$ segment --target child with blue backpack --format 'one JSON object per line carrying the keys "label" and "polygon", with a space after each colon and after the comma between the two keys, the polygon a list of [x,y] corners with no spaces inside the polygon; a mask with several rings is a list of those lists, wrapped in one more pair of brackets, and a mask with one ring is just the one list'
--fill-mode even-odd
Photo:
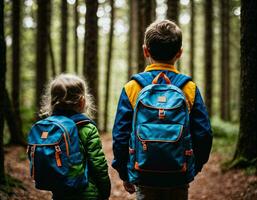
{"label": "child with blue backpack", "polygon": [[179,72],[174,65],[180,57],[182,53],[182,33],[180,29],[174,22],[167,20],[153,22],[146,30],[144,39],[143,52],[145,57],[150,63],[143,72],[133,75],[130,81],[126,83],[121,93],[118,105],[116,117],[113,129],[113,149],[114,157],[112,165],[118,172],[120,177],[123,181],[124,189],[130,193],[136,192],[137,199],[154,200],[188,199],[188,190],[189,184],[202,169],[203,166],[208,160],[212,144],[212,133],[207,111],[198,88],[189,76],[184,75]]}
{"label": "child with blue backpack", "polygon": [[28,137],[28,155],[30,162],[30,167],[31,175],[35,181],[35,186],[39,189],[52,191],[54,200],[78,200],[89,199],[93,200],[108,199],[110,195],[111,188],[107,164],[96,125],[92,120],[82,113],[86,113],[89,117],[94,109],[91,96],[88,92],[86,84],[84,80],[75,75],[63,74],[58,76],[50,83],[49,92],[43,98],[41,111],[41,116],[46,117],[33,125]]}

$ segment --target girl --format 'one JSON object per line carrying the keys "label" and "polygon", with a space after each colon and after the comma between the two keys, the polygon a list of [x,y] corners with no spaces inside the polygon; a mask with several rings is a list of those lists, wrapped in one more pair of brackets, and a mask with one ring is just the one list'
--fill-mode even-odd
{"label": "girl", "polygon": [[[83,200],[84,199],[108,199],[110,194],[110,180],[108,174],[108,166],[103,151],[98,131],[95,125],[91,123],[79,126],[80,150],[84,153],[84,158],[87,158],[88,171],[89,183],[86,189],[80,190],[65,191],[59,192],[52,191],[54,200],[75,199]],[[40,116],[60,115],[70,117],[74,116],[79,113],[86,113],[90,118],[94,109],[92,102],[91,94],[88,94],[86,83],[80,78],[74,75],[67,74],[63,74],[56,77],[50,84],[48,94],[45,95],[42,102],[42,107],[40,111]],[[82,167],[77,166],[72,169],[72,175],[84,173],[86,162]]]}

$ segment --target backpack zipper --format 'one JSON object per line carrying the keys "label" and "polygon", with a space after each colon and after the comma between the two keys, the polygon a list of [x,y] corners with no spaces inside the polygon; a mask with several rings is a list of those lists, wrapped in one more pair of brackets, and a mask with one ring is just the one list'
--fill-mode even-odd
{"label": "backpack zipper", "polygon": [[31,176],[35,181],[35,164],[34,160],[35,154],[36,145],[32,145],[34,146],[31,146],[30,150],[31,160],[32,158],[32,163],[31,166],[32,164],[31,169]]}
{"label": "backpack zipper", "polygon": [[60,159],[61,150],[59,145],[56,145],[55,148],[55,157],[57,166],[60,167],[62,166],[61,157]]}
{"label": "backpack zipper", "polygon": [[175,143],[179,141],[182,135],[183,130],[183,126],[181,124],[181,129],[179,135],[177,139],[172,141],[162,140],[146,140],[142,139],[139,135],[139,131],[136,131],[136,135],[143,145],[143,146],[146,145],[147,142],[156,142],[171,143]]}
{"label": "backpack zipper", "polygon": [[140,168],[138,162],[135,162],[134,169],[135,167],[135,170],[143,172],[147,172],[158,173],[173,173],[182,172],[186,172],[187,170],[187,166],[186,162],[184,162],[180,170],[168,170],[164,171],[158,170],[154,170],[144,169]]}

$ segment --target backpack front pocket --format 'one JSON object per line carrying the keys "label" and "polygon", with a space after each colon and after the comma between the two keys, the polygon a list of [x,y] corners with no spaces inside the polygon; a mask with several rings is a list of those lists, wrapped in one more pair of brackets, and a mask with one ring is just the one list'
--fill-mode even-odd
{"label": "backpack front pocket", "polygon": [[183,135],[183,125],[177,124],[142,124],[138,126],[136,135],[138,139],[137,148],[136,160],[135,165],[135,169],[141,171],[157,172],[162,173],[169,173],[181,171],[182,172],[186,171],[185,157],[184,154],[185,150],[182,139]]}

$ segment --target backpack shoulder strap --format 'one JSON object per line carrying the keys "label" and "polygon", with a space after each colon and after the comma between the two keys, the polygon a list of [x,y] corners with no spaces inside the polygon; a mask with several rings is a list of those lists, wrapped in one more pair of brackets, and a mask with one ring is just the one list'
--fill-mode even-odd
{"label": "backpack shoulder strap", "polygon": [[87,115],[82,114],[78,113],[80,114],[76,114],[69,117],[71,119],[75,122],[78,127],[82,126],[83,125],[91,123],[92,124],[96,126],[96,124],[93,120],[86,116]]}
{"label": "backpack shoulder strap", "polygon": [[[90,124],[90,123],[96,126],[96,123],[91,119],[85,115],[80,113],[73,115],[69,117],[71,119],[75,122],[78,129],[79,131],[79,128],[83,126],[83,125]],[[83,150],[83,154],[86,155],[86,147],[85,147],[82,139],[79,133],[78,135],[80,140],[79,141]]]}
{"label": "backpack shoulder strap", "polygon": [[149,72],[140,72],[142,73],[134,74],[131,78],[131,80],[134,80],[138,82],[142,88],[146,87],[147,85],[151,84],[152,79],[154,78],[152,74]]}
{"label": "backpack shoulder strap", "polygon": [[171,83],[172,84],[181,89],[182,89],[185,84],[190,81],[192,81],[192,78],[186,75],[182,74],[177,74],[172,78]]}

